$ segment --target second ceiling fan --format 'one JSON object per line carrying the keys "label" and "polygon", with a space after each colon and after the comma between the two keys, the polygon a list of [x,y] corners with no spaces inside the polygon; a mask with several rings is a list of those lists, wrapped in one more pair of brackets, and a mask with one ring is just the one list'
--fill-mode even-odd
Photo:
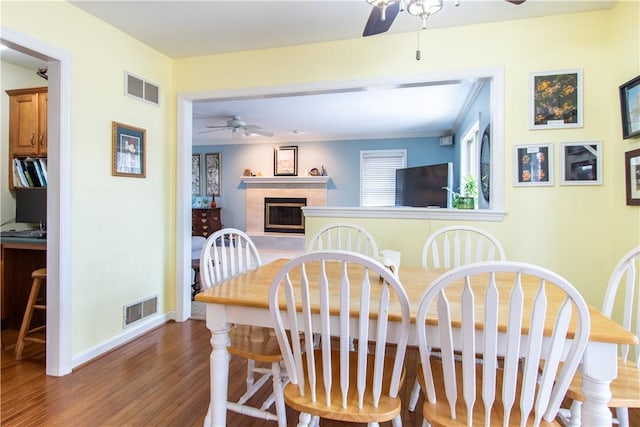
{"label": "second ceiling fan", "polygon": [[203,133],[224,130],[231,130],[232,136],[236,137],[247,136],[254,134],[260,135],[268,137],[272,137],[273,133],[263,130],[259,125],[249,124],[242,120],[240,116],[233,116],[227,120],[226,125],[220,125],[206,126],[209,130],[200,133]]}
{"label": "second ceiling fan", "polygon": [[[391,26],[399,12],[406,10],[412,15],[416,16],[422,20],[422,29],[426,28],[426,21],[428,17],[438,12],[443,7],[443,0],[364,0],[369,4],[373,5],[373,7],[363,32],[364,37],[370,36],[386,32]],[[523,3],[527,0],[504,0],[510,3],[518,5]],[[459,6],[459,0],[455,0],[455,6]]]}

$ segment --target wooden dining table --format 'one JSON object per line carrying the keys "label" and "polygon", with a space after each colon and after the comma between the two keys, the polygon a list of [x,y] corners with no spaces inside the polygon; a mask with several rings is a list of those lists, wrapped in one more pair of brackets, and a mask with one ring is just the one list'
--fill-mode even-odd
{"label": "wooden dining table", "polygon": [[[205,420],[205,425],[226,426],[226,409],[230,355],[227,351],[230,324],[239,324],[269,327],[273,325],[269,310],[269,290],[272,280],[288,260],[279,259],[233,278],[196,295],[196,300],[206,304],[206,325],[212,335],[212,350],[210,358],[210,411]],[[589,306],[591,325],[589,341],[580,368],[582,375],[582,388],[585,398],[582,407],[582,424],[588,426],[611,426],[612,418],[607,405],[610,398],[610,383],[617,375],[617,344],[637,344],[638,338],[595,308]],[[417,345],[415,318],[420,300],[424,292],[445,269],[426,269],[421,267],[404,265],[398,274],[410,301],[412,323],[409,335],[409,344]],[[524,279],[525,309],[527,300],[532,300],[539,283],[529,283]],[[550,291],[548,295],[550,307],[561,304],[564,293]],[[340,269],[336,263],[335,269],[328,268],[327,274],[339,277]],[[499,316],[499,330],[506,330],[506,316]],[[398,318],[391,303],[389,309],[389,318],[391,322]],[[549,317],[545,329],[550,330],[553,326],[555,319]],[[501,292],[500,304],[508,299],[508,291]],[[502,285],[511,288],[512,280],[503,280]],[[502,281],[497,277],[498,290]],[[569,336],[574,327],[570,325]]]}

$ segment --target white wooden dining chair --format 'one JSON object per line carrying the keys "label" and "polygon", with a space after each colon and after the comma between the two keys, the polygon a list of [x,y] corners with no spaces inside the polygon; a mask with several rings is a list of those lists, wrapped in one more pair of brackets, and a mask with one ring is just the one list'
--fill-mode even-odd
{"label": "white wooden dining chair", "polygon": [[[229,353],[247,359],[246,392],[235,402],[227,401],[227,409],[242,414],[262,419],[276,421],[280,427],[286,427],[286,415],[283,392],[284,376],[281,370],[282,357],[273,329],[242,325],[232,325],[230,332],[230,344],[227,348]],[[200,269],[202,286],[207,289],[235,276],[262,266],[261,258],[255,245],[248,235],[242,231],[234,228],[224,228],[210,235],[203,246],[200,259]],[[265,384],[271,378],[273,386],[273,392],[259,407],[246,404]],[[275,402],[276,415],[268,411]],[[271,365],[268,368],[257,366],[256,362]]]}
{"label": "white wooden dining chair", "polygon": [[505,250],[498,239],[488,232],[477,227],[456,225],[440,229],[429,236],[424,244],[421,258],[423,267],[446,268],[447,269],[474,262],[497,260],[506,260]]}
{"label": "white wooden dining chair", "polygon": [[346,223],[333,223],[325,226],[320,229],[311,237],[307,246],[307,252],[327,250],[343,250],[355,252],[374,257],[379,256],[378,247],[374,238],[370,232],[364,228],[356,224]]}
{"label": "white wooden dining chair", "polygon": [[[470,263],[441,275],[425,292],[419,304],[416,321],[420,363],[419,373],[426,397],[423,409],[424,424],[477,426],[482,425],[558,425],[554,420],[566,391],[580,362],[589,338],[590,322],[588,307],[580,294],[567,280],[544,268],[524,263],[504,261]],[[431,348],[438,348],[439,357],[432,357]],[[569,330],[570,322],[576,326],[572,336]],[[498,328],[499,320],[506,321],[506,327]],[[506,293],[505,280],[512,285]],[[497,275],[501,284],[497,285]],[[426,322],[428,312],[430,321]]]}
{"label": "white wooden dining chair", "polygon": [[[613,270],[609,279],[602,308],[602,313],[611,318],[614,312],[622,313],[622,326],[640,338],[640,245],[623,256]],[[616,422],[622,427],[629,427],[629,421],[628,408],[640,408],[640,345],[631,346],[627,345],[620,345],[617,369],[617,377],[611,382],[610,387],[612,395],[608,405],[616,410]],[[561,416],[569,426],[581,426],[581,403],[584,399],[581,389],[582,377],[578,371],[566,395],[572,400],[569,417],[567,410],[561,410]]]}
{"label": "white wooden dining chair", "polygon": [[[400,411],[401,401],[398,393],[404,378],[404,359],[408,337],[410,310],[408,298],[399,280],[390,270],[374,259],[357,253],[345,251],[318,251],[305,254],[291,260],[279,271],[272,282],[269,298],[270,310],[280,347],[290,380],[284,391],[286,404],[301,413],[299,426],[305,426],[319,418],[376,425],[380,422],[391,421],[395,427],[401,425]],[[399,314],[392,326],[388,322],[390,307]],[[312,336],[315,332],[321,335],[320,348],[313,347]],[[305,340],[287,340],[287,329],[292,336],[303,335]],[[355,337],[357,342],[355,351],[350,351],[349,337]]]}
{"label": "white wooden dining chair", "polygon": [[[470,226],[455,225],[440,229],[430,235],[426,240],[423,246],[422,257],[422,267],[427,268],[445,268],[449,269],[474,262],[500,260],[506,260],[505,250],[499,240],[488,232],[478,227]],[[416,378],[410,397],[407,410],[414,411],[420,396],[420,385]]]}

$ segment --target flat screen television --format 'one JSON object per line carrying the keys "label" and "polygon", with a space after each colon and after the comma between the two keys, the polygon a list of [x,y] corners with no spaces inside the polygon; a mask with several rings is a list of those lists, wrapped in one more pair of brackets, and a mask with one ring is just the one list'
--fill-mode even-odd
{"label": "flat screen television", "polygon": [[452,198],[450,193],[444,187],[453,188],[453,162],[446,163],[413,167],[396,170],[396,181],[395,206],[422,207],[435,207],[446,208],[452,206]]}
{"label": "flat screen television", "polygon": [[42,226],[47,222],[47,193],[46,188],[16,188],[16,210],[15,219],[16,223],[36,223]]}

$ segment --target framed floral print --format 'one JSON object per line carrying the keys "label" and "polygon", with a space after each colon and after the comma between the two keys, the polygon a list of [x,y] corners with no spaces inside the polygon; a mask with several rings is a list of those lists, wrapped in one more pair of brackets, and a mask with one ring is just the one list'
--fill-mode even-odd
{"label": "framed floral print", "polygon": [[516,145],[514,148],[514,186],[550,186],[554,184],[553,169],[553,148],[552,144],[538,144],[536,145]]}
{"label": "framed floral print", "polygon": [[565,128],[578,128],[583,126],[583,115],[582,70],[566,70],[531,74],[530,91],[531,100],[530,123],[530,129]]}

